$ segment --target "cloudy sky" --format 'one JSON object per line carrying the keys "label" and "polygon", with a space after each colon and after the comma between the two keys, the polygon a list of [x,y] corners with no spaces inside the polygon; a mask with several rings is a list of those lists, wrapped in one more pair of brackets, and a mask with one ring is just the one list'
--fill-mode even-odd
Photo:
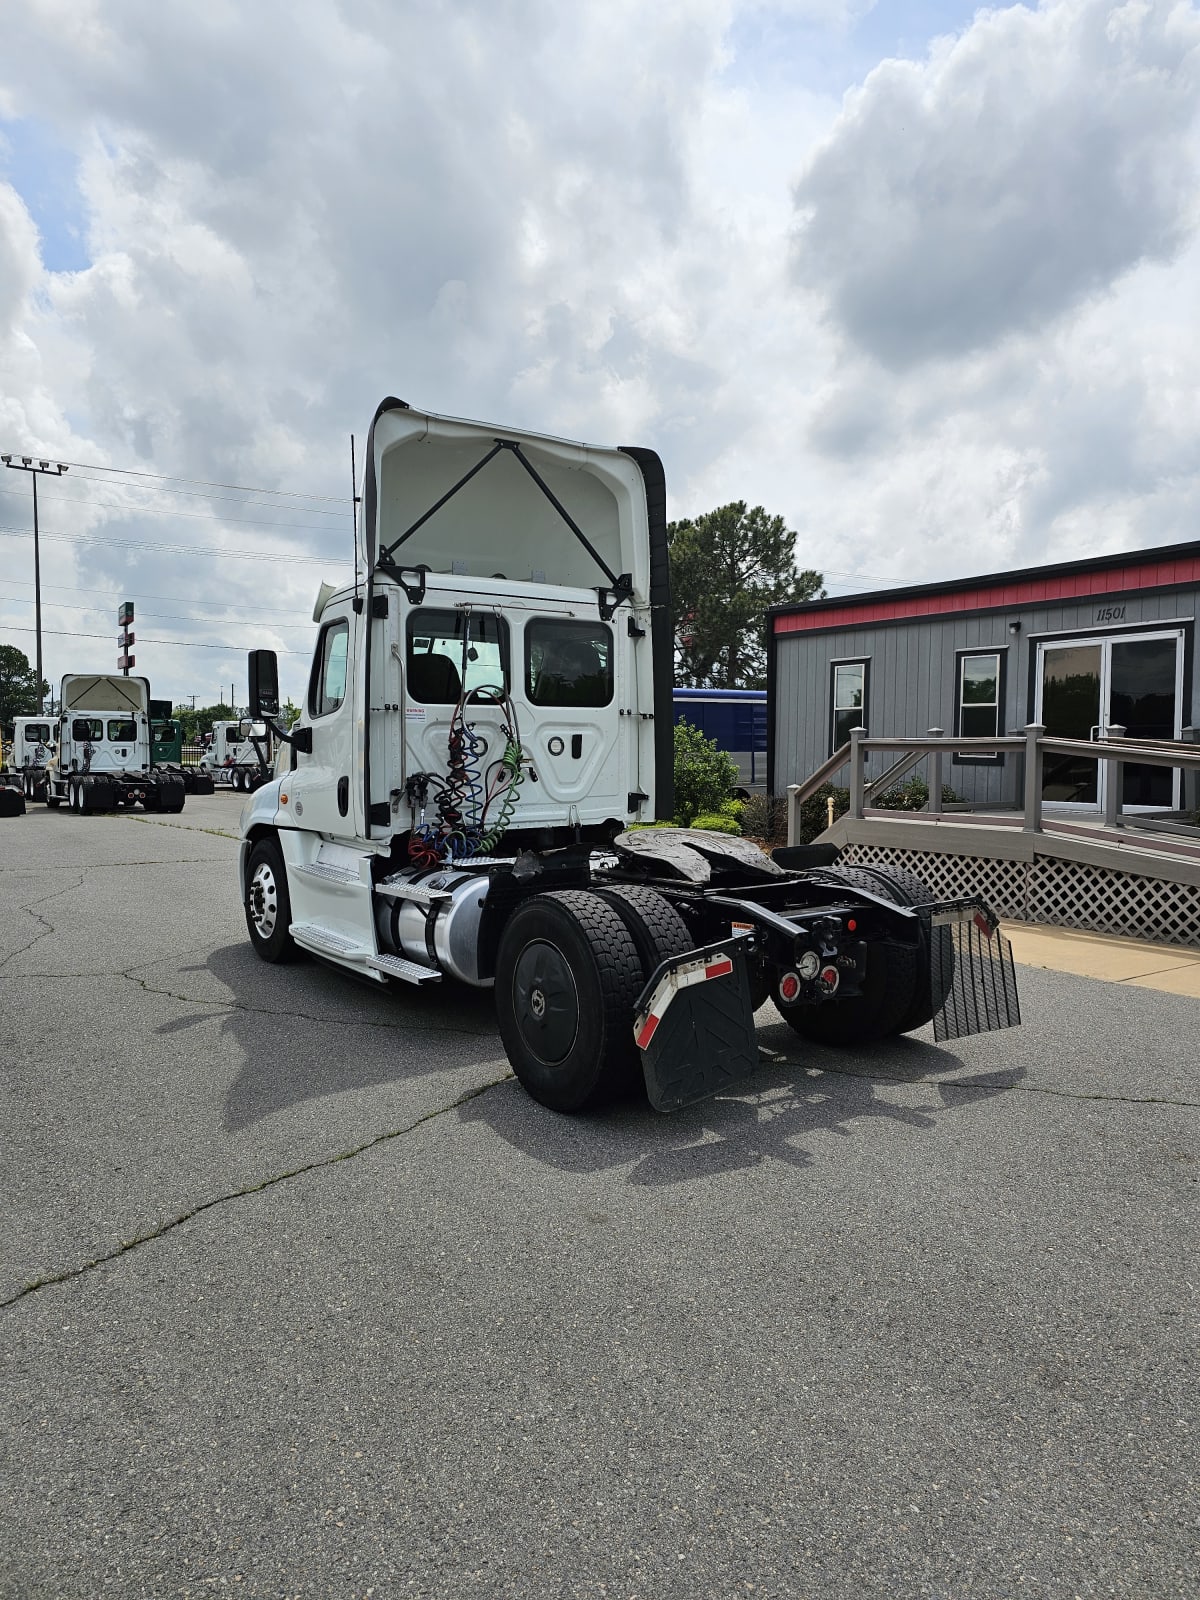
{"label": "cloudy sky", "polygon": [[[741,497],[785,516],[801,555],[839,593],[1200,538],[1200,10],[1189,0],[1058,0],[982,9],[960,0],[255,0],[5,0],[0,75],[0,448],[73,464],[40,492],[46,673],[115,668],[117,601],[136,600],[139,663],[157,694],[206,703],[244,681],[247,648],[279,648],[284,691],[301,698],[318,582],[350,572],[349,440],[390,392],[424,408],[661,452],[675,517]],[[29,478],[0,471],[0,639],[34,653]]]}

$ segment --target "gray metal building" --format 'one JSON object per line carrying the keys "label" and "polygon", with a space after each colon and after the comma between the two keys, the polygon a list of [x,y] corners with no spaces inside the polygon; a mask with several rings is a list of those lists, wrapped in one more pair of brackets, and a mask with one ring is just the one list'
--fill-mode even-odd
{"label": "gray metal building", "polygon": [[[826,599],[773,609],[768,615],[768,786],[777,795],[811,775],[860,725],[877,737],[923,734],[935,727],[953,735],[989,736],[1043,722],[1051,734],[1092,740],[1114,725],[1139,738],[1178,738],[1192,723],[1197,692],[1194,635],[1200,599],[1200,542],[945,583]],[[1106,768],[1085,758],[1064,757],[1047,761],[1043,801],[1079,813],[1102,811]],[[961,797],[981,805],[1001,803],[1010,796],[1013,774],[1000,755],[953,759],[945,778]],[[1174,810],[1182,804],[1179,773],[1130,763],[1122,768],[1123,803],[1128,810]]]}

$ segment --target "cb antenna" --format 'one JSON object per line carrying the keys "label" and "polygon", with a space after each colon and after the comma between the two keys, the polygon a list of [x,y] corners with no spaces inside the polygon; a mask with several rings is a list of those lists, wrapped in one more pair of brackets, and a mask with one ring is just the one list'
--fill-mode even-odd
{"label": "cb antenna", "polygon": [[357,507],[358,503],[354,435],[350,434],[350,445],[352,481],[352,514],[354,538],[355,598],[354,606],[356,611],[360,608],[359,589],[359,574],[357,528]]}

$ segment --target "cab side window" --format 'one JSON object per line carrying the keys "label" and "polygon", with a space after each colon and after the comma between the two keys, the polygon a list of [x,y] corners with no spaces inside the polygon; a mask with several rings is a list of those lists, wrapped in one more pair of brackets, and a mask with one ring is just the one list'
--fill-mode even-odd
{"label": "cab side window", "polygon": [[90,740],[98,741],[103,739],[103,724],[99,719],[77,718],[73,720],[71,736],[75,741],[86,742]]}
{"label": "cab side window", "polygon": [[309,710],[313,717],[325,716],[338,709],[345,698],[347,685],[348,641],[348,624],[344,619],[327,625],[322,632],[315,655],[309,693]]}

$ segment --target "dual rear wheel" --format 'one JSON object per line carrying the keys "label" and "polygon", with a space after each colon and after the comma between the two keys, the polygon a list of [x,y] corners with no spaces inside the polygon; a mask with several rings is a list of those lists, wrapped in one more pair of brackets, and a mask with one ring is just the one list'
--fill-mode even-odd
{"label": "dual rear wheel", "polygon": [[[929,929],[922,924],[916,945],[889,941],[871,942],[866,953],[866,969],[860,992],[813,1005],[787,1004],[779,994],[779,973],[774,990],[775,1003],[782,1017],[796,1032],[815,1042],[836,1046],[859,1045],[915,1030],[929,1022],[944,1002],[953,974],[953,952],[949,929]],[[927,885],[913,874],[888,868],[840,867],[823,870],[822,878],[883,897],[900,906],[926,905],[934,898]]]}
{"label": "dual rear wheel", "polygon": [[495,986],[499,1030],[514,1073],[529,1094],[549,1109],[577,1112],[635,1087],[642,1073],[632,1030],[635,1002],[660,962],[691,949],[695,943],[678,911],[662,896],[649,889],[625,887],[600,891],[566,890],[535,896],[518,907],[504,928],[498,953]]}

